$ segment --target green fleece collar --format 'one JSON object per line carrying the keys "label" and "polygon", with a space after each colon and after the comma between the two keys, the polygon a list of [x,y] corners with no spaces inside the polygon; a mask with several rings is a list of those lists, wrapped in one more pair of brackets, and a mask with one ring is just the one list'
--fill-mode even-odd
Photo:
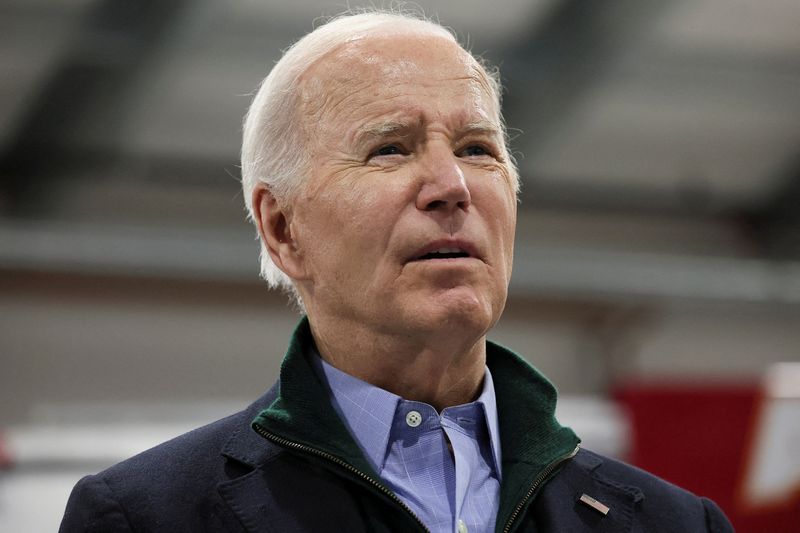
{"label": "green fleece collar", "polygon": [[500,506],[496,523],[498,531],[508,520],[519,502],[523,499],[535,480],[552,464],[575,450],[580,440],[570,428],[561,426],[555,418],[557,395],[555,387],[538,371],[514,352],[487,340],[487,363],[494,380],[499,424],[502,459],[502,476]]}
{"label": "green fleece collar", "polygon": [[[506,523],[518,503],[525,495],[533,482],[551,463],[573,451],[580,441],[571,429],[561,426],[554,417],[557,396],[554,386],[535,369],[512,351],[487,341],[487,364],[493,376],[499,421],[502,458],[501,504],[497,519],[498,528]],[[330,401],[328,388],[315,371],[311,359],[313,341],[308,320],[305,316],[295,330],[281,368],[279,393],[275,401],[253,420],[253,426],[259,426],[277,437],[313,448],[340,458],[376,480],[380,479],[335,411]]]}

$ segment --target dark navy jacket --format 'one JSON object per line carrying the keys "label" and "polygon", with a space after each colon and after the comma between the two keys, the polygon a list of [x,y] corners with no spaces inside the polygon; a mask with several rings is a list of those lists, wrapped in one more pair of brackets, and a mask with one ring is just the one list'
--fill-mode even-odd
{"label": "dark navy jacket", "polygon": [[[299,326],[282,368],[280,383],[245,410],[156,447],[79,482],[72,493],[61,527],[62,532],[105,532],[114,531],[194,532],[421,531],[419,521],[383,486],[327,400],[327,392],[307,360],[309,334],[306,320]],[[575,447],[578,439],[554,420],[555,392],[547,381],[512,353],[488,342],[486,359],[495,380],[503,460],[500,508],[496,531],[553,532],[725,532],[733,530],[716,505],[633,467]],[[585,493],[609,508],[605,515],[580,500]]]}

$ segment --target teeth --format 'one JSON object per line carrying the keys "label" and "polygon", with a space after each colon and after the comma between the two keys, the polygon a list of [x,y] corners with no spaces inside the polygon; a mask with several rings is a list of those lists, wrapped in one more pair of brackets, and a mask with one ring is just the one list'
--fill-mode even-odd
{"label": "teeth", "polygon": [[456,248],[444,247],[439,249],[438,249],[433,253],[461,253],[463,252],[460,248]]}

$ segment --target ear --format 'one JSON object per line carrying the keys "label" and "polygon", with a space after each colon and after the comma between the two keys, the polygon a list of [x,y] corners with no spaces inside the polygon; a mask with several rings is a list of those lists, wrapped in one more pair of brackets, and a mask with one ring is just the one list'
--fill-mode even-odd
{"label": "ear", "polygon": [[255,187],[252,194],[253,215],[262,241],[272,260],[278,268],[294,280],[305,279],[305,271],[302,254],[298,250],[291,228],[291,214],[272,194],[267,185],[259,182]]}

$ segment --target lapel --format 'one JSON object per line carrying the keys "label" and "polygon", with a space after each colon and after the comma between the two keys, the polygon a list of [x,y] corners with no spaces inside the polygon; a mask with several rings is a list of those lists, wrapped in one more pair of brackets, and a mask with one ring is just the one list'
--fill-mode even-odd
{"label": "lapel", "polygon": [[[318,468],[307,460],[293,455],[266,440],[247,427],[245,431],[233,438],[223,453],[230,458],[251,459],[258,465],[243,475],[219,484],[218,489],[220,495],[248,532],[257,533],[272,533],[337,530],[357,533],[365,530],[360,508],[345,484],[340,482],[326,470]],[[259,441],[252,441],[251,434]],[[255,449],[263,450],[254,453]]]}
{"label": "lapel", "polygon": [[259,412],[274,401],[278,388],[277,383],[269,392],[238,415],[236,428],[224,446],[221,453],[226,459],[226,479],[217,486],[220,495],[247,530],[253,532],[276,531],[270,527],[270,518],[264,514],[269,510],[263,504],[268,501],[270,489],[262,473],[262,468],[282,451],[267,442],[250,428],[250,422]]}

